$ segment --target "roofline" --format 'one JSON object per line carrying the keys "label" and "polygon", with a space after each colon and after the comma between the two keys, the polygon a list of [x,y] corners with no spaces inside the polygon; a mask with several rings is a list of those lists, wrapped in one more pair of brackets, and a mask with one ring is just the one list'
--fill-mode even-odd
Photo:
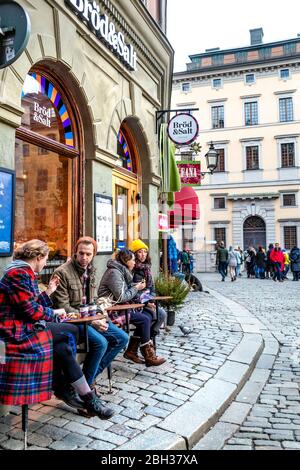
{"label": "roofline", "polygon": [[264,43],[260,44],[241,47],[236,48],[217,50],[215,51],[200,53],[187,56],[191,59],[197,57],[205,57],[222,54],[225,53],[232,53],[236,52],[243,51],[255,50],[267,47],[271,47],[283,45],[289,43],[300,42],[300,36],[298,36],[298,37],[286,40],[272,42],[270,43]]}

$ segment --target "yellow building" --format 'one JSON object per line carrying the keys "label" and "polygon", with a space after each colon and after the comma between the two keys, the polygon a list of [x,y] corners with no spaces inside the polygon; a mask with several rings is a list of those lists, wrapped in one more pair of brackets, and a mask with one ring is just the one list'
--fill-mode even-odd
{"label": "yellow building", "polygon": [[[204,156],[211,141],[219,153],[219,166],[213,175],[206,175],[199,187],[195,188],[199,197],[201,215],[197,223],[189,227],[189,238],[194,240],[193,246],[183,239],[182,243],[195,251],[198,271],[213,270],[215,266],[215,241],[225,240],[227,247],[231,245],[247,249],[249,245],[266,247],[277,241],[287,250],[300,243],[300,212],[299,205],[300,163],[299,148],[300,124],[300,37],[268,44],[263,43],[263,29],[251,30],[251,46],[228,50],[210,49],[203,53],[191,56],[186,71],[173,74],[172,109],[199,108],[194,114],[200,124],[199,140],[202,146],[201,157],[203,170],[205,170]],[[182,235],[178,229],[175,235],[179,241]]]}

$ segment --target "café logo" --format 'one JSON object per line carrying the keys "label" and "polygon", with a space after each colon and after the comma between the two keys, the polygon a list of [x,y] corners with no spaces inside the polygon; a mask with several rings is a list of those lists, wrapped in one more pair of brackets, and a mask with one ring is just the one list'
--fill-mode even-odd
{"label": "caf\u00e9 logo", "polygon": [[51,128],[51,108],[46,108],[45,106],[41,106],[36,102],[34,102],[34,107],[33,120],[38,123],[42,124],[47,127]]}
{"label": "caf\u00e9 logo", "polygon": [[169,121],[168,128],[168,133],[169,137],[175,144],[180,145],[188,145],[191,143],[197,138],[199,130],[199,126],[197,121],[193,115],[185,113],[181,113],[176,115]]}
{"label": "caf\u00e9 logo", "polygon": [[130,44],[126,44],[123,33],[117,31],[114,23],[110,20],[106,14],[101,15],[100,8],[96,1],[91,2],[88,0],[65,0],[66,5],[72,9],[75,13],[87,26],[96,36],[99,39],[119,57],[126,67],[135,72],[137,68],[137,55],[132,45]]}

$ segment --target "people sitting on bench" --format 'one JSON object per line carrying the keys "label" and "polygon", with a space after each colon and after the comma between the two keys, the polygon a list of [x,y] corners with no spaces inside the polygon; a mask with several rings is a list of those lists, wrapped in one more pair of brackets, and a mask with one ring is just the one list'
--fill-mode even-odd
{"label": "people sitting on bench", "polygon": [[113,410],[103,405],[99,398],[91,390],[75,358],[78,330],[76,326],[60,322],[62,316],[67,313],[63,310],[53,310],[50,295],[56,291],[59,283],[59,278],[52,278],[46,291],[40,294],[36,274],[41,272],[47,261],[49,252],[49,248],[45,242],[38,240],[31,240],[17,248],[14,253],[14,260],[6,269],[4,275],[0,281],[0,340],[5,343],[5,359],[4,364],[0,363],[0,403],[7,405],[27,405],[44,401],[50,399],[52,390],[70,406],[85,409],[92,416],[97,416],[103,419],[109,419],[113,414]]}
{"label": "people sitting on bench", "polygon": [[[119,303],[130,303],[133,299],[137,298],[138,293],[142,291],[146,288],[146,282],[144,281],[133,284],[133,277],[132,272],[135,265],[135,257],[133,252],[127,249],[123,249],[117,253],[115,260],[109,260],[107,264],[107,269],[102,278],[99,286],[98,293],[98,297],[105,297],[112,294],[115,301]],[[145,314],[143,310],[137,309],[131,311],[130,318],[130,322],[136,327],[134,335],[130,337],[129,345],[125,352],[124,357],[136,363],[145,363],[138,355],[139,346],[145,361],[146,366],[157,366],[163,364],[166,360],[161,357],[157,357],[151,338],[151,327],[155,313],[153,310],[153,316]]]}
{"label": "people sitting on bench", "polygon": [[[144,292],[148,292],[151,296],[155,296],[155,289],[153,279],[151,272],[151,259],[149,253],[149,248],[141,239],[137,239],[131,242],[129,249],[135,254],[135,265],[133,269],[133,282],[136,283],[145,279],[146,285]],[[157,310],[158,310],[158,317],[152,326],[151,331],[151,336],[158,335],[160,330],[161,325],[166,322],[167,317],[167,313],[163,308],[159,306]],[[156,310],[154,303],[147,303],[147,310],[152,308],[152,310]]]}
{"label": "people sitting on bench", "polygon": [[[96,287],[95,278],[96,271],[93,265],[93,259],[97,252],[97,245],[95,240],[90,237],[86,236],[79,239],[75,246],[75,253],[71,259],[57,268],[54,272],[53,276],[58,276],[60,280],[59,285],[51,297],[56,308],[65,308],[67,313],[72,312],[79,312],[81,303],[88,304],[94,300],[93,295]],[[83,365],[83,372],[89,385],[98,392],[96,388],[96,379],[111,363],[118,353],[126,347],[129,339],[127,333],[110,322],[99,325],[100,331],[92,326],[88,326],[88,335],[89,351],[86,356]],[[82,324],[79,328],[82,337],[84,333]]]}

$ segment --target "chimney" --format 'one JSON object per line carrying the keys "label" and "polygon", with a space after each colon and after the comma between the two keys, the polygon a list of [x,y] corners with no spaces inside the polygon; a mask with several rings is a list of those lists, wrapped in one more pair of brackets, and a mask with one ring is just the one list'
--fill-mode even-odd
{"label": "chimney", "polygon": [[251,45],[255,45],[262,44],[263,42],[263,35],[264,37],[263,29],[261,28],[257,28],[255,29],[251,29],[250,32],[251,41]]}

